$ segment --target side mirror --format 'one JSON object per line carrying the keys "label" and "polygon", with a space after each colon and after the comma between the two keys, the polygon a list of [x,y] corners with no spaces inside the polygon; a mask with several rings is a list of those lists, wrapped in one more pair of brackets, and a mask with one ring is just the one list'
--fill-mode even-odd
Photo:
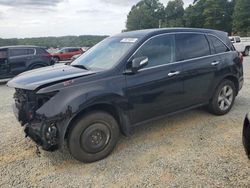
{"label": "side mirror", "polygon": [[139,57],[132,60],[131,67],[126,70],[125,73],[129,74],[133,74],[137,72],[148,64],[149,60],[148,61],[148,57],[144,57],[146,56],[143,57]]}

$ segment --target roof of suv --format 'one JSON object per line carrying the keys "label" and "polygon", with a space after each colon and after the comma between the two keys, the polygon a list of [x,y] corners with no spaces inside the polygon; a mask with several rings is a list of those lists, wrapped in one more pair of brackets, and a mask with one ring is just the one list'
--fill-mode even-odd
{"label": "roof of suv", "polygon": [[4,46],[0,47],[0,49],[6,49],[9,48],[7,49],[12,48],[43,48],[45,47],[41,47],[32,45],[16,45],[12,46]]}
{"label": "roof of suv", "polygon": [[209,29],[191,28],[162,28],[158,29],[149,29],[134,31],[126,32],[119,34],[116,35],[116,37],[137,37],[141,38],[143,37],[156,35],[166,33],[183,32],[193,32],[204,33],[208,33],[213,34],[217,36],[228,36],[228,34],[227,33],[222,31]]}
{"label": "roof of suv", "polygon": [[209,29],[193,28],[162,28],[158,29],[149,29],[134,31],[121,33],[114,36],[115,37],[134,38],[148,39],[149,38],[153,36],[154,36],[167,33],[199,33],[210,34],[214,35],[224,42],[228,47],[232,46],[231,42],[228,37],[228,33],[222,31]]}

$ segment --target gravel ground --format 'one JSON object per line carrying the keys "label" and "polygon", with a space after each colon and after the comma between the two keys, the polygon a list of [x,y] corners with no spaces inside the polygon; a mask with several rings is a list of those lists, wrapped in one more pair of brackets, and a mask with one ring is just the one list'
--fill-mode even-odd
{"label": "gravel ground", "polygon": [[242,147],[241,136],[242,126],[245,114],[250,110],[250,56],[244,61],[245,73],[245,82],[244,86],[236,100],[232,111],[227,115],[220,117],[215,116],[208,113],[203,109],[192,110],[172,117],[154,122],[146,126],[136,129],[131,137],[122,137],[113,153],[107,158],[101,161],[90,164],[85,164],[75,161],[70,155],[66,147],[60,151],[52,153],[42,151],[40,157],[36,153],[36,148],[34,143],[30,139],[25,139],[20,125],[14,118],[11,107],[13,90],[8,88],[4,85],[0,86],[0,173],[0,187],[94,187],[210,187],[250,187],[250,162],[246,156]]}

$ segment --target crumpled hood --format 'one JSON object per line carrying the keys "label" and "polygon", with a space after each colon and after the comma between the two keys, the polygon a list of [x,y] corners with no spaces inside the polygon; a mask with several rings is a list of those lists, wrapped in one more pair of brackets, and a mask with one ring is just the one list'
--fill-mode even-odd
{"label": "crumpled hood", "polygon": [[61,64],[63,65],[56,65],[38,69],[33,70],[25,72],[15,77],[7,83],[7,86],[14,88],[18,88],[22,89],[33,90],[37,89],[37,88],[47,84],[52,84],[55,82],[62,81],[66,81],[66,80],[89,75],[94,74],[95,72],[78,68],[67,65]]}

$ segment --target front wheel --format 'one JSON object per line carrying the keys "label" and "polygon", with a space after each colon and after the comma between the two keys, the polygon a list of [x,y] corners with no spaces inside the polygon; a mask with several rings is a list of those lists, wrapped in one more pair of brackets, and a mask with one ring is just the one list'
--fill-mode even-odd
{"label": "front wheel", "polygon": [[246,47],[245,52],[244,50],[244,55],[247,56],[249,55],[249,47]]}
{"label": "front wheel", "polygon": [[236,90],[235,86],[233,82],[229,80],[224,80],[218,87],[211,100],[209,104],[209,111],[216,115],[223,115],[228,113],[231,109],[234,103],[235,98],[236,94]]}
{"label": "front wheel", "polygon": [[114,148],[118,140],[119,136],[119,128],[117,123],[113,116],[105,112],[97,111],[98,112],[93,112],[86,115],[77,121],[71,130],[69,134],[68,141],[68,145],[70,152],[74,158],[82,162],[87,162],[87,163],[96,161],[100,160],[104,158],[110,154]]}
{"label": "front wheel", "polygon": [[59,57],[53,57],[53,60],[55,64],[58,63],[59,63],[60,59]]}

